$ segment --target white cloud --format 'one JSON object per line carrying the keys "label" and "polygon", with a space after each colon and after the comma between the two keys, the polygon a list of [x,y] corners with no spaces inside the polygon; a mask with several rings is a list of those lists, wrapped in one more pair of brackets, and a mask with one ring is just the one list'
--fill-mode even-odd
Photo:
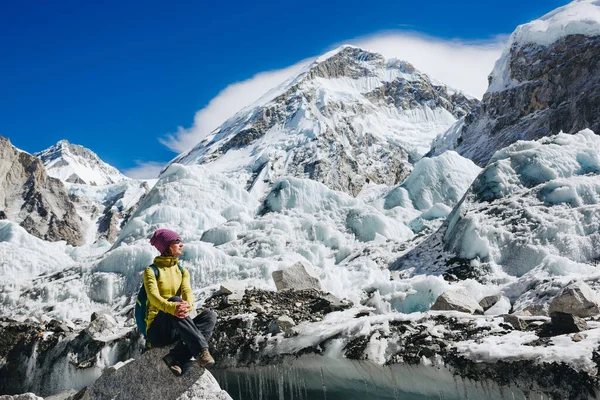
{"label": "white cloud", "polygon": [[149,162],[143,162],[136,159],[136,166],[123,171],[123,174],[131,178],[140,179],[152,179],[157,178],[162,170],[166,164],[164,163],[151,161]]}
{"label": "white cloud", "polygon": [[193,127],[187,129],[179,127],[177,132],[158,140],[173,151],[180,153],[192,148],[211,132],[240,110],[257,100],[270,90],[278,86],[287,79],[299,73],[302,68],[308,64],[306,60],[280,70],[269,71],[260,73],[245,81],[234,83],[225,88],[202,109],[195,114]]}
{"label": "white cloud", "polygon": [[386,32],[352,40],[349,43],[361,48],[383,54],[387,58],[396,58],[410,62],[416,68],[422,72],[427,73],[430,77],[478,98],[482,97],[488,86],[487,77],[492,71],[496,60],[498,60],[508,39],[508,35],[501,35],[489,40],[472,41],[448,40],[425,36],[417,33],[397,32]]}
{"label": "white cloud", "polygon": [[[391,31],[358,38],[343,42],[382,54],[387,58],[397,58],[409,62],[422,72],[426,73],[432,78],[471,95],[481,98],[487,87],[487,77],[492,70],[495,62],[500,55],[509,36],[499,36],[491,40],[470,42],[458,40],[449,40],[430,37],[416,33]],[[159,141],[173,151],[180,153],[192,148],[211,132],[240,110],[257,100],[267,92],[298,73],[310,62],[317,58],[316,56],[283,69],[260,73],[245,81],[234,83],[225,88],[202,109],[195,114],[193,127],[187,128],[179,127],[176,133],[167,135]]]}

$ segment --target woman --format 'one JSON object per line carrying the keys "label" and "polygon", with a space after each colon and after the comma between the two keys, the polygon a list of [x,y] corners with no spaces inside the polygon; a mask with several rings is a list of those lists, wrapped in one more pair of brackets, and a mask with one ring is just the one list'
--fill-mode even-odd
{"label": "woman", "polygon": [[178,267],[178,257],[183,254],[183,244],[181,238],[176,232],[166,229],[160,229],[156,231],[149,242],[162,254],[155,258],[153,264],[158,269],[158,277],[149,266],[144,272],[143,279],[149,302],[147,312],[147,339],[152,347],[160,347],[178,342],[163,359],[173,373],[178,376],[183,375],[192,356],[197,362],[201,367],[207,367],[214,364],[214,360],[208,350],[208,344],[216,322],[216,313],[210,310],[204,310],[192,320],[189,315],[194,306],[194,299],[190,284],[190,275],[187,269]]}

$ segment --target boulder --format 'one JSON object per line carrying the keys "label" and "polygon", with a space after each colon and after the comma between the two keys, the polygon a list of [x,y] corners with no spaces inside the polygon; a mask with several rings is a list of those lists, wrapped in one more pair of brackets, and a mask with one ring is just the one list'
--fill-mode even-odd
{"label": "boulder", "polygon": [[272,273],[272,276],[278,291],[289,289],[299,290],[312,289],[321,290],[321,284],[316,272],[314,270],[310,264],[302,262],[298,262],[290,267],[279,270]]}
{"label": "boulder", "polygon": [[182,377],[177,377],[172,374],[162,360],[163,356],[168,352],[169,348],[156,348],[147,351],[135,360],[115,366],[106,370],[103,375],[90,386],[83,397],[84,400],[113,400],[146,399],[179,400],[231,400],[230,396],[222,390],[213,376],[206,370],[193,363],[187,372]]}
{"label": "boulder", "polygon": [[276,320],[272,321],[269,327],[269,332],[273,334],[277,334],[278,333],[283,332],[287,335],[291,335],[293,333],[292,329],[296,324],[293,319],[288,316],[284,315],[285,316],[279,316]]}
{"label": "boulder", "polygon": [[111,337],[119,332],[119,327],[117,322],[113,316],[109,314],[105,313],[96,313],[95,317],[85,330],[94,340],[98,340],[103,341],[106,337]]}
{"label": "boulder", "polygon": [[471,314],[476,313],[482,313],[483,311],[482,307],[477,302],[477,301],[461,290],[450,290],[440,295],[432,306],[430,310],[451,311],[458,311]]}
{"label": "boulder", "polygon": [[549,316],[548,308],[548,304],[544,303],[539,303],[535,304],[531,304],[526,307],[522,310],[522,315],[537,316]]}
{"label": "boulder", "polygon": [[556,312],[551,315],[551,322],[545,325],[539,335],[541,337],[553,336],[572,333],[575,333],[587,330],[588,328],[586,321],[581,318],[571,314],[559,312]]}
{"label": "boulder", "polygon": [[220,287],[220,291],[227,296],[229,302],[238,302],[242,300],[245,293],[246,283],[242,281],[236,280],[233,280],[222,283]]}
{"label": "boulder", "polygon": [[506,297],[502,295],[493,295],[491,296],[487,296],[483,298],[483,299],[479,301],[479,305],[482,307],[484,312],[486,311],[497,303],[502,299],[508,300],[509,305],[510,304],[510,300]]}
{"label": "boulder", "polygon": [[516,330],[522,331],[527,329],[528,325],[523,319],[516,315],[512,314],[508,315],[504,315],[503,318],[504,322],[510,325]]}
{"label": "boulder", "polygon": [[572,314],[579,317],[588,317],[596,315],[600,313],[600,309],[597,302],[596,293],[585,283],[581,281],[576,281],[565,287],[551,302],[549,310],[550,316],[556,313],[561,313]]}

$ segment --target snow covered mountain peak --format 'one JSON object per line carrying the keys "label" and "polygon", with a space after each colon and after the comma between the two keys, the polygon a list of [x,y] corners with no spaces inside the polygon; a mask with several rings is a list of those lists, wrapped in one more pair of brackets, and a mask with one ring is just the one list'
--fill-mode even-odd
{"label": "snow covered mountain peak", "polygon": [[548,46],[567,36],[573,35],[596,36],[600,35],[600,0],[576,0],[566,5],[558,8],[531,22],[518,26],[511,36],[500,59],[496,63],[495,67],[489,77],[490,83],[487,93],[502,91],[518,85],[520,81],[510,77],[510,65],[511,55],[518,48],[522,48],[529,45],[540,46]]}
{"label": "snow covered mountain peak", "polygon": [[35,154],[44,164],[49,175],[62,180],[66,182],[93,185],[104,185],[118,182],[129,179],[118,171],[117,169],[104,162],[92,151],[82,146],[70,143],[66,140],[60,140],[56,145],[52,146],[47,149]]}
{"label": "snow covered mountain peak", "polygon": [[351,46],[343,46],[319,58],[300,73],[266,95],[253,105],[242,110],[209,135],[193,149],[177,157],[173,162],[188,164],[205,164],[210,170],[228,175],[260,197],[277,178],[285,175],[316,180],[333,189],[356,195],[367,181],[391,185],[402,181],[410,172],[413,163],[429,150],[431,140],[470,110],[478,102],[441,85],[432,83],[428,76],[419,72],[408,63],[397,60],[386,60],[382,55]]}

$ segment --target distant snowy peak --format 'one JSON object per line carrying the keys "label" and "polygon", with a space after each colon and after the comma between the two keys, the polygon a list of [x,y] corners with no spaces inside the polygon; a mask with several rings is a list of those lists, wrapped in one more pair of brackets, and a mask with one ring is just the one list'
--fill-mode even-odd
{"label": "distant snowy peak", "polygon": [[413,163],[429,150],[432,139],[470,111],[478,102],[442,85],[432,83],[428,76],[421,73],[408,63],[393,59],[388,61],[381,55],[350,46],[343,46],[315,60],[297,75],[271,91],[251,106],[242,110],[209,135],[193,149],[172,161],[187,164],[205,164],[213,171],[232,175],[249,189],[259,195],[279,176],[292,176],[317,180],[331,188],[356,195],[367,181],[391,185],[402,181],[410,172]]}
{"label": "distant snowy peak", "polygon": [[104,162],[92,151],[80,145],[72,144],[65,140],[61,140],[55,145],[45,150],[35,154],[44,164],[49,175],[66,182],[93,185],[103,185],[115,183],[129,179],[118,171],[117,169]]}

